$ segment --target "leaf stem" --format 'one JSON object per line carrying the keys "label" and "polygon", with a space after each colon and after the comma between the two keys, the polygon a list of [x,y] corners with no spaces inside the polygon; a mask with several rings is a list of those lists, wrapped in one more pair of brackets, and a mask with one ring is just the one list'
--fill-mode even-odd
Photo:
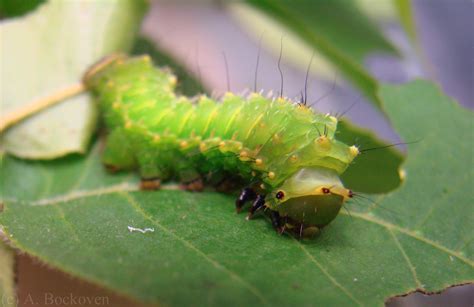
{"label": "leaf stem", "polygon": [[0,117],[0,132],[2,132],[9,127],[14,124],[36,113],[61,102],[68,98],[73,97],[85,91],[87,89],[83,83],[77,83],[54,93],[45,97],[40,98],[12,112],[5,116]]}

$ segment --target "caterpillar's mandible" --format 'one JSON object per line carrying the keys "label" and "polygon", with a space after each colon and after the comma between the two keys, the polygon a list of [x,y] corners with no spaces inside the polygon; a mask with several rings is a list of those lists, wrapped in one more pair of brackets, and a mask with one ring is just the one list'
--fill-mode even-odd
{"label": "caterpillar's mandible", "polygon": [[313,233],[333,221],[346,200],[352,197],[353,193],[342,185],[339,176],[359,153],[358,147],[345,145],[334,138],[337,122],[336,117],[315,113],[312,109],[284,98],[269,98],[257,93],[242,97],[228,93],[218,102],[206,96],[192,99],[174,94],[176,78],[167,70],[154,67],[148,55],[134,58],[116,57],[103,61],[91,68],[85,77],[85,82],[99,103],[106,127],[109,133],[103,157],[104,164],[115,169],[138,169],[143,180],[142,184],[145,188],[163,181],[174,179],[186,184],[191,189],[201,189],[203,180],[216,182],[228,178],[241,178],[246,185],[236,202],[238,212],[246,202],[252,201],[249,216],[263,208],[267,209],[277,230],[294,230],[304,235]]}

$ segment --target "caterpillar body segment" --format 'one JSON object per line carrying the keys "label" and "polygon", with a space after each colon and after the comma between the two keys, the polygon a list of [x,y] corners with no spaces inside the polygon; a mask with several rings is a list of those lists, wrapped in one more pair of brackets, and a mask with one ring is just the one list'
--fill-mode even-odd
{"label": "caterpillar body segment", "polygon": [[104,164],[115,169],[138,169],[143,180],[156,181],[176,180],[186,183],[195,182],[210,175],[219,179],[237,175],[245,182],[253,182],[242,193],[236,203],[239,210],[246,201],[254,201],[249,213],[265,207],[270,209],[274,225],[280,229],[285,227],[308,231],[323,227],[334,219],[345,200],[352,196],[352,192],[344,188],[338,177],[359,153],[356,147],[350,147],[334,139],[338,119],[331,116],[316,113],[311,109],[284,98],[271,99],[256,93],[243,97],[228,92],[219,102],[204,95],[193,99],[175,94],[176,78],[167,70],[154,67],[148,56],[129,58],[118,58],[98,67],[94,67],[86,74],[85,83],[99,103],[109,135],[103,157]]}

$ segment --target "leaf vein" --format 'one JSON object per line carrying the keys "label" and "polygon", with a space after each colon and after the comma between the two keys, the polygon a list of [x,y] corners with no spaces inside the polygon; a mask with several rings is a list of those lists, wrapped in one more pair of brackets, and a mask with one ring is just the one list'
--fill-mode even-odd
{"label": "leaf vein", "polygon": [[316,259],[306,248],[303,244],[296,239],[296,238],[292,237],[303,252],[307,255],[311,262],[313,262],[324,275],[337,287],[352,300],[360,306],[363,306],[363,304],[355,298],[351,292],[349,291],[337,281],[335,277],[330,274]]}
{"label": "leaf vein", "polygon": [[[356,212],[351,212],[350,215],[352,217],[356,217],[379,225],[388,229],[392,229],[400,232],[413,238],[423,242],[435,248],[451,255],[457,258],[472,267],[474,267],[474,262],[459,253],[448,248],[436,242],[422,236],[414,232],[395,225],[379,219],[369,215]],[[349,215],[341,210],[340,214]]]}
{"label": "leaf vein", "polygon": [[412,263],[410,259],[406,253],[405,250],[396,236],[391,228],[388,228],[387,231],[389,232],[393,239],[396,245],[400,251],[406,262],[410,270],[417,287],[418,288],[423,288],[422,284],[419,279],[416,272],[416,269]]}
{"label": "leaf vein", "polygon": [[233,279],[240,283],[248,290],[257,297],[260,301],[266,305],[268,305],[268,302],[264,296],[254,287],[236,273],[230,270],[220,263],[210,257],[190,242],[179,236],[164,226],[147,214],[140,205],[129,193],[125,192],[119,193],[125,198],[132,208],[142,215],[143,217],[151,222],[163,231],[182,243],[185,246],[190,249],[210,263],[218,269],[227,274]]}

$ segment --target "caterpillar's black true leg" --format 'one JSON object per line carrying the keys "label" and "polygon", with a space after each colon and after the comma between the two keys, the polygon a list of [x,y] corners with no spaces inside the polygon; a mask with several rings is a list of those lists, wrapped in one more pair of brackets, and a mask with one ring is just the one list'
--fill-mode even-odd
{"label": "caterpillar's black true leg", "polygon": [[247,188],[249,187],[245,188],[244,188],[239,196],[236,200],[235,204],[237,213],[241,213],[240,212],[243,206],[247,201],[254,200],[257,196],[255,192],[252,188]]}
{"label": "caterpillar's black true leg", "polygon": [[284,227],[280,224],[282,224],[282,220],[278,211],[275,211],[271,210],[271,216],[272,224],[275,229],[280,234],[282,234],[284,231]]}
{"label": "caterpillar's black true leg", "polygon": [[255,212],[263,207],[265,203],[265,195],[259,194],[256,199],[253,203],[251,208],[250,209],[248,214],[247,219],[251,219],[253,215]]}
{"label": "caterpillar's black true leg", "polygon": [[140,184],[140,189],[143,190],[156,190],[160,188],[161,184],[161,180],[158,178],[142,178]]}

